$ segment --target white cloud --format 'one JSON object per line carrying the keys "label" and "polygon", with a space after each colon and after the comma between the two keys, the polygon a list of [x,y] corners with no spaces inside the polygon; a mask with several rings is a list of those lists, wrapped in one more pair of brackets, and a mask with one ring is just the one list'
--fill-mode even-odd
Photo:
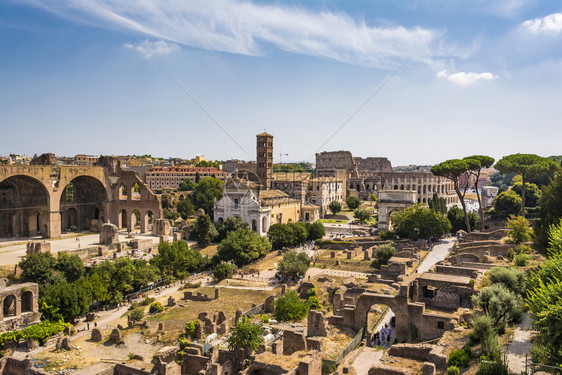
{"label": "white cloud", "polygon": [[523,29],[535,34],[540,33],[548,33],[546,32],[554,33],[558,33],[562,31],[562,13],[554,13],[542,18],[536,18],[532,20],[528,20],[522,23]]}
{"label": "white cloud", "polygon": [[467,86],[472,84],[480,80],[493,80],[499,77],[489,72],[480,73],[468,72],[461,72],[450,74],[448,74],[446,70],[444,70],[437,73],[437,77],[442,78],[446,78],[450,81],[456,84],[463,86]]}
{"label": "white cloud", "polygon": [[170,43],[162,40],[154,41],[145,40],[140,43],[135,45],[131,43],[125,43],[125,48],[132,49],[140,53],[143,57],[147,58],[151,58],[155,55],[167,54],[174,51],[178,49],[178,46],[174,43]]}
{"label": "white cloud", "polygon": [[257,56],[265,54],[272,46],[288,52],[327,58],[354,64],[390,69],[394,68],[411,56],[417,61],[429,64],[443,56],[436,56],[434,50],[443,50],[441,38],[443,32],[419,27],[408,28],[398,25],[373,26],[343,13],[309,10],[294,6],[275,4],[258,4],[228,0],[209,1],[205,0],[172,0],[164,2],[155,0],[74,0],[70,2],[63,0],[25,0],[31,4],[72,20],[105,28],[119,28],[134,31],[145,35],[187,46],[231,53]]}

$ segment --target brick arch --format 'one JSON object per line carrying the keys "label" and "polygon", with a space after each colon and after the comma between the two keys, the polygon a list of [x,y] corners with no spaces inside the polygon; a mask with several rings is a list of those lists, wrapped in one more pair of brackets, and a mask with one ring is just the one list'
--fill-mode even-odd
{"label": "brick arch", "polygon": [[50,213],[52,210],[52,194],[42,181],[34,176],[17,173],[12,173],[5,176],[0,176],[0,237],[15,236],[34,236],[41,232],[44,237],[48,237],[52,216]]}
{"label": "brick arch", "polygon": [[359,296],[354,313],[353,320],[353,329],[359,330],[363,327],[367,327],[368,313],[372,306],[378,304],[388,306],[396,316],[396,338],[398,342],[409,341],[411,336],[407,299],[399,295],[393,296],[378,294],[371,292],[365,292]]}

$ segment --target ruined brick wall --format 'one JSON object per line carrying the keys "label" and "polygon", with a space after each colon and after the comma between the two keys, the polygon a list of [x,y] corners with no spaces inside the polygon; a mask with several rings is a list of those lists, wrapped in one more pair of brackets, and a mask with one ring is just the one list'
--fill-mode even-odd
{"label": "ruined brick wall", "polygon": [[122,364],[116,364],[114,370],[113,375],[150,375],[150,371],[143,370],[130,366]]}

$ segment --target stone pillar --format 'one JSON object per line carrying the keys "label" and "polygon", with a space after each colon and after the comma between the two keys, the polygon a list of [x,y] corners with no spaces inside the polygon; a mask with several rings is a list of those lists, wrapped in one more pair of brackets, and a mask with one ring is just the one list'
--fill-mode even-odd
{"label": "stone pillar", "polygon": [[214,290],[215,295],[215,299],[219,299],[220,294],[220,290],[219,288],[215,288],[215,292]]}
{"label": "stone pillar", "polygon": [[16,297],[14,301],[15,305],[15,314],[17,317],[21,315],[21,296],[17,297]]}
{"label": "stone pillar", "polygon": [[148,217],[146,213],[142,214],[141,215],[141,219],[140,232],[143,233],[147,233],[148,231]]}
{"label": "stone pillar", "polygon": [[60,211],[58,207],[53,208],[53,205],[51,201],[51,209],[49,213],[48,230],[47,237],[52,239],[56,239],[61,238],[61,218]]}

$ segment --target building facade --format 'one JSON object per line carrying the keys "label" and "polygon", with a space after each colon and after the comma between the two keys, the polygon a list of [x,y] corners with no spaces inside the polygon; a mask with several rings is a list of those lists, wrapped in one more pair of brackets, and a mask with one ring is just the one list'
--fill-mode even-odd
{"label": "building facade", "polygon": [[415,202],[429,204],[435,193],[450,205],[456,203],[458,199],[452,182],[442,177],[435,176],[429,171],[411,171],[407,172],[393,171],[389,159],[380,157],[356,158],[348,151],[335,151],[333,152],[324,152],[316,154],[316,161],[317,173],[322,176],[341,176],[343,171],[346,176],[346,188],[348,194],[358,194],[360,198],[367,200],[370,194],[376,194],[382,190],[416,191]]}
{"label": "building facade", "polygon": [[173,166],[167,167],[155,166],[145,174],[146,183],[152,190],[159,189],[166,187],[177,189],[183,180],[189,179],[190,180],[195,181],[197,174],[199,174],[200,178],[207,177],[213,177],[218,178],[224,181],[231,175],[227,172],[221,171],[213,167],[191,167]]}

